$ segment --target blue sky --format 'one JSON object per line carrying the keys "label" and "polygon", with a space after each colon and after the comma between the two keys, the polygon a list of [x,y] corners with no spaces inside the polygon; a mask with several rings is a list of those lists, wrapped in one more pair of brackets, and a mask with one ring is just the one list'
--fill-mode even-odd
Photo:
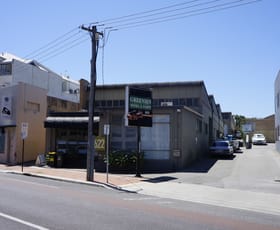
{"label": "blue sky", "polygon": [[[280,32],[279,28],[280,16],[279,12],[280,6],[280,0],[263,0],[256,3],[243,6],[182,19],[110,32],[105,48],[99,48],[97,71],[97,84],[110,84],[140,82],[204,81],[209,94],[213,94],[217,103],[221,105],[223,111],[246,116],[262,118],[274,113],[274,82],[280,68]],[[46,1],[32,0],[10,0],[1,3],[1,23],[0,52],[8,52],[23,57],[34,58],[57,73],[68,75],[73,79],[78,80],[82,78],[89,80],[91,49],[90,37],[86,32],[78,29],[80,25],[113,18],[187,2],[182,0],[143,0],[139,1],[123,0],[104,0],[100,1],[88,0],[50,0]],[[83,42],[61,54],[48,59],[54,53],[49,47],[49,57],[45,49],[39,57],[33,51],[45,46],[50,42],[71,30]],[[231,2],[235,0],[218,0],[215,4]],[[196,0],[194,4],[209,2],[211,0]],[[98,26],[98,31],[104,29]],[[61,46],[67,43],[61,41]]]}

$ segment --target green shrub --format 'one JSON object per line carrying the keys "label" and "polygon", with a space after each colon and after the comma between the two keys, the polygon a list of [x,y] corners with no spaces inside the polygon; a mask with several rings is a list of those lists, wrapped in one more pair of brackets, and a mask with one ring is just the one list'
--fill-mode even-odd
{"label": "green shrub", "polygon": [[[111,167],[124,168],[129,168],[133,166],[136,166],[137,156],[138,153],[135,151],[117,150],[110,153],[109,154],[109,164]],[[140,157],[141,162],[143,158],[143,154],[141,151],[140,156]],[[106,164],[107,160],[106,157],[105,155],[104,161]]]}

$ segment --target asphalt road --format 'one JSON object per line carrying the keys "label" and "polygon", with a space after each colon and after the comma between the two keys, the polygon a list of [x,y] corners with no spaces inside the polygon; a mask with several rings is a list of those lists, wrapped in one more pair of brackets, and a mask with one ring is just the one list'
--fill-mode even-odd
{"label": "asphalt road", "polygon": [[45,179],[5,173],[0,173],[0,229],[10,230],[15,229],[38,229],[42,230],[51,229],[65,229],[69,230],[76,229],[98,229],[102,230],[113,229],[158,229],[162,230],[179,229],[207,229],[211,230],[226,229],[240,229],[269,230],[280,229],[279,216],[258,213],[233,209],[162,198],[130,193],[107,189],[100,187],[56,181]]}
{"label": "asphalt road", "polygon": [[[235,153],[233,158],[225,157],[214,157],[202,159],[185,170],[181,172],[173,173],[168,174],[170,181],[181,183],[195,184],[204,185],[222,188],[235,189],[248,191],[280,194],[280,154],[276,152],[274,144],[270,144],[266,145],[253,145],[252,149],[248,149],[242,148],[239,152]],[[149,174],[148,177],[155,178],[157,174]]]}

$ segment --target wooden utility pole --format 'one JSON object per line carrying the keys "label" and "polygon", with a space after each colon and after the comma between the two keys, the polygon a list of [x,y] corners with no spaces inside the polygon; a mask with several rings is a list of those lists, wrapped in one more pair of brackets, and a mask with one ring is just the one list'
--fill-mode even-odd
{"label": "wooden utility pole", "polygon": [[95,154],[94,143],[94,136],[93,132],[94,128],[94,109],[95,99],[96,77],[96,63],[99,39],[99,35],[102,33],[98,33],[97,30],[96,26],[88,27],[84,27],[82,24],[81,29],[85,30],[89,32],[91,37],[92,47],[91,69],[90,82],[90,89],[89,98],[88,115],[89,119],[88,120],[88,138],[87,159],[87,181],[94,181],[94,158]]}

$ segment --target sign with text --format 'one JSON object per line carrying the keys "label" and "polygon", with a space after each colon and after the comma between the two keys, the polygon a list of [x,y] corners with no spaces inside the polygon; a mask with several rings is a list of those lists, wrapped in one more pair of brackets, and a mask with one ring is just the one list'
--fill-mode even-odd
{"label": "sign with text", "polygon": [[95,142],[94,144],[95,150],[102,152],[105,152],[105,142],[106,144],[105,137],[103,136],[96,136],[95,138]]}
{"label": "sign with text", "polygon": [[27,122],[23,122],[21,125],[21,137],[23,140],[27,138],[28,134],[28,123]]}
{"label": "sign with text", "polygon": [[125,110],[126,118],[126,125],[131,126],[135,126],[152,127],[152,94],[150,90],[141,89],[137,88],[126,87],[126,112]]}

